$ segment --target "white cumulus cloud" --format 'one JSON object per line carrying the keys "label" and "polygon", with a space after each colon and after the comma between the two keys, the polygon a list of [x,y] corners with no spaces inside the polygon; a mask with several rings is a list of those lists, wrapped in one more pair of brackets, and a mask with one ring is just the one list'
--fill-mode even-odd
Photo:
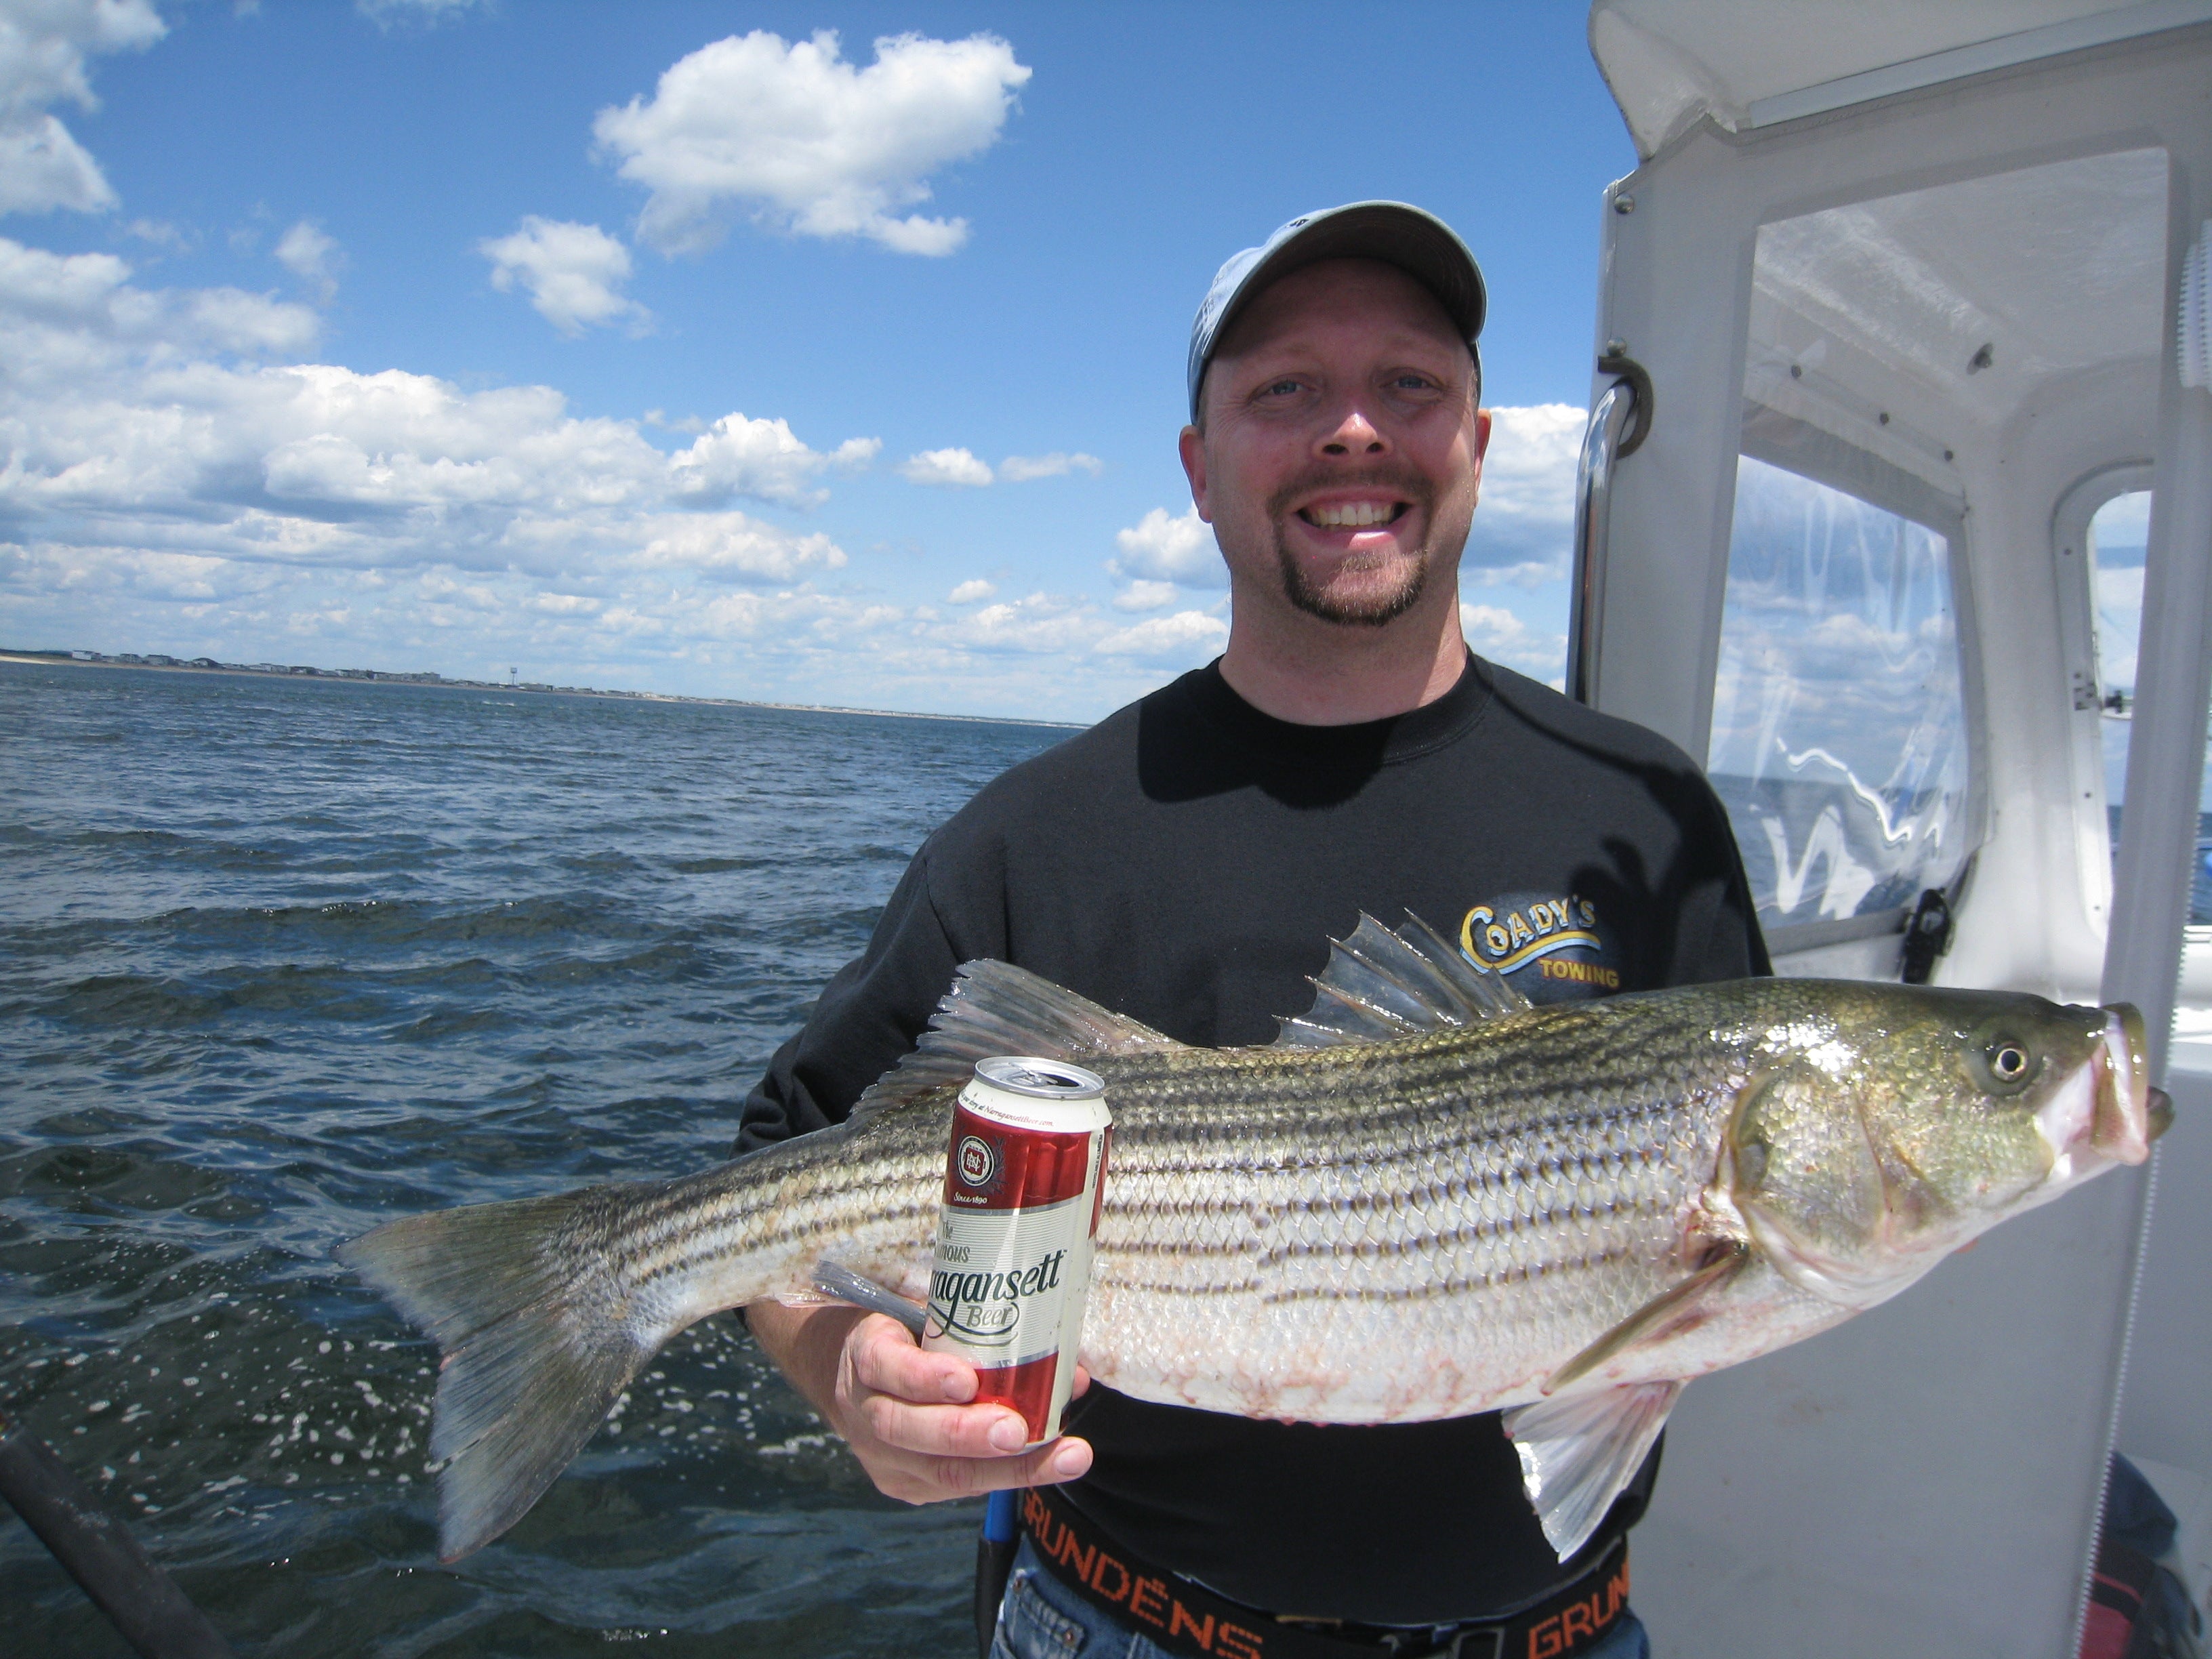
{"label": "white cumulus cloud", "polygon": [[983,487],[994,483],[994,474],[990,466],[963,447],[920,452],[899,465],[898,473],[910,482],[924,485],[946,487]]}
{"label": "white cumulus cloud", "polygon": [[978,603],[994,598],[997,592],[996,585],[981,577],[963,581],[955,586],[947,596],[948,603],[963,605]]}
{"label": "white cumulus cloud", "polygon": [[327,304],[335,297],[338,276],[347,264],[337,242],[325,233],[316,222],[302,218],[286,231],[273,250],[276,258],[316,293],[322,302]]}
{"label": "white cumulus cloud", "polygon": [[841,569],[847,562],[846,554],[826,536],[817,533],[800,537],[734,512],[712,514],[665,514],[640,521],[647,538],[633,562],[640,567],[673,566],[722,580],[790,582],[811,571]]}
{"label": "white cumulus cloud", "polygon": [[1125,580],[1146,579],[1190,586],[1226,586],[1227,576],[1210,526],[1202,521],[1194,505],[1181,516],[1171,516],[1166,509],[1156,507],[1147,512],[1137,525],[1115,532],[1120,557],[1109,562],[1109,573]]}
{"label": "white cumulus cloud", "polygon": [[1479,581],[1491,570],[1509,581],[1538,574],[1547,579],[1564,574],[1569,562],[1574,513],[1575,477],[1587,411],[1569,404],[1494,407],[1492,440],[1486,457],[1480,501],[1464,563]]}
{"label": "white cumulus cloud", "polygon": [[1158,610],[1175,601],[1180,591],[1174,583],[1140,579],[1130,581],[1115,595],[1112,602],[1115,609],[1134,611]]}
{"label": "white cumulus cloud", "polygon": [[1226,642],[1229,629],[1224,620],[1206,611],[1184,611],[1164,617],[1151,617],[1099,639],[1092,649],[1099,655],[1182,661],[1218,653]]}
{"label": "white cumulus cloud", "polygon": [[1096,477],[1103,471],[1103,465],[1097,458],[1084,453],[1054,452],[1037,457],[1009,456],[1004,459],[998,468],[998,477],[1006,482],[1018,483],[1081,471]]}
{"label": "white cumulus cloud", "polygon": [[562,333],[574,338],[590,326],[626,322],[634,333],[651,325],[651,313],[618,291],[634,273],[629,250],[596,225],[549,220],[530,214],[509,235],[480,240],[477,250],[492,263],[492,284],[504,293],[520,285],[529,294],[532,306]]}
{"label": "white cumulus cloud", "polygon": [[1564,672],[1566,643],[1565,635],[1533,629],[1523,618],[1504,608],[1462,601],[1460,608],[1462,632],[1471,647],[1480,655],[1553,684]]}
{"label": "white cumulus cloud", "polygon": [[873,438],[852,439],[829,453],[814,451],[797,438],[784,419],[752,418],[735,413],[718,419],[670,461],[680,494],[694,500],[723,500],[736,495],[789,506],[813,507],[826,500],[828,492],[813,483],[826,470],[856,471],[866,467],[880,450],[880,441]]}
{"label": "white cumulus cloud", "polygon": [[1016,92],[1031,76],[1006,41],[985,33],[951,42],[910,33],[877,40],[875,61],[863,69],[843,60],[838,35],[827,30],[795,43],[760,30],[714,42],[684,57],[661,75],[653,96],[603,109],[594,121],[594,138],[622,176],[650,191],[637,228],[643,241],[666,253],[699,252],[721,239],[729,213],[744,210],[780,230],[825,238],[862,236],[902,253],[948,255],[966,240],[967,221],[898,212],[931,199],[930,176],[949,164],[979,155],[999,139]]}
{"label": "white cumulus cloud", "polygon": [[[311,309],[230,289],[144,289],[112,254],[61,256],[0,241],[0,537],[49,573],[101,564],[136,581],[215,582],[203,565],[149,566],[164,556],[377,573],[439,565],[574,579],[676,569],[713,582],[786,582],[842,567],[846,556],[824,535],[797,533],[729,509],[735,497],[805,507],[820,500],[820,477],[873,456],[875,440],[854,440],[827,453],[810,448],[781,422],[727,415],[672,455],[647,442],[637,422],[575,418],[551,387],[527,386],[470,392],[430,376],[295,361],[315,343],[318,319]],[[119,568],[112,549],[134,550]]]}
{"label": "white cumulus cloud", "polygon": [[98,54],[147,48],[163,37],[167,29],[148,0],[20,0],[0,9],[0,214],[68,209],[82,212],[105,211],[118,199],[96,162],[48,108],[64,100],[88,112],[98,107],[87,74],[87,59]]}
{"label": "white cumulus cloud", "polygon": [[59,392],[89,390],[89,377],[111,366],[121,353],[144,353],[149,363],[210,353],[257,356],[304,351],[316,340],[321,324],[312,309],[228,288],[149,291],[131,285],[131,266],[109,254],[58,255],[0,238],[0,360],[5,360],[15,395],[48,386]]}

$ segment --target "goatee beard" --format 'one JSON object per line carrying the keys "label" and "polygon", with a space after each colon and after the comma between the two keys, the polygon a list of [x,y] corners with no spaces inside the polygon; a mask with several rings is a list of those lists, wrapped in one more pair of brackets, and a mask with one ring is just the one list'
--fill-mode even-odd
{"label": "goatee beard", "polygon": [[[1285,538],[1278,535],[1278,556],[1285,597],[1298,610],[1334,625],[1382,627],[1413,608],[1423,596],[1429,573],[1431,555],[1425,546],[1417,550],[1401,581],[1394,590],[1349,599],[1339,599],[1315,586],[1293,556]],[[1339,572],[1364,568],[1356,558],[1338,566]]]}
{"label": "goatee beard", "polygon": [[[1429,574],[1431,551],[1426,544],[1416,550],[1402,580],[1393,590],[1349,599],[1332,596],[1315,585],[1294,558],[1284,532],[1279,526],[1275,531],[1276,549],[1285,597],[1296,609],[1334,625],[1382,627],[1410,610],[1423,596]],[[1389,465],[1349,473],[1329,469],[1314,471],[1288,483],[1268,502],[1268,522],[1279,526],[1291,501],[1322,488],[1364,486],[1392,491],[1407,503],[1409,512],[1422,512],[1425,522],[1434,526],[1434,493],[1427,480],[1409,468]],[[1338,573],[1376,568],[1373,559],[1355,555],[1336,567]]]}

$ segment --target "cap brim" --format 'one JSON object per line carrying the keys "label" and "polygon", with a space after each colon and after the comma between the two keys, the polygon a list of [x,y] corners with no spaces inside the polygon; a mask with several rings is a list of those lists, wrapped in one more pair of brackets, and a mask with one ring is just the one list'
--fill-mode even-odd
{"label": "cap brim", "polygon": [[1471,349],[1481,331],[1486,312],[1486,289],[1479,267],[1462,240],[1441,220],[1408,203],[1368,200],[1317,213],[1262,254],[1236,283],[1235,290],[1205,335],[1202,352],[1194,352],[1189,375],[1194,420],[1200,385],[1215,349],[1251,301],[1275,281],[1305,265],[1332,258],[1367,258],[1395,264],[1416,278],[1433,295]]}

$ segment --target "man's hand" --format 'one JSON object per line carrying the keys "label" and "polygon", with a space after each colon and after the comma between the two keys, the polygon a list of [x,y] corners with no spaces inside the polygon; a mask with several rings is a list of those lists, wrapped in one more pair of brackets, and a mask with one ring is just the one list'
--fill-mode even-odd
{"label": "man's hand", "polygon": [[[975,1369],[955,1355],[922,1352],[907,1328],[889,1316],[833,1304],[794,1309],[764,1302],[747,1309],[748,1323],[769,1355],[849,1446],[877,1487],[889,1497],[919,1504],[1006,1488],[1050,1484],[1078,1478],[1091,1465],[1091,1447],[1080,1439],[1066,1437],[1024,1453],[1026,1431],[1021,1415],[1001,1404],[974,1404],[977,1383]],[[1076,1392],[1087,1388],[1088,1377],[1078,1371]]]}

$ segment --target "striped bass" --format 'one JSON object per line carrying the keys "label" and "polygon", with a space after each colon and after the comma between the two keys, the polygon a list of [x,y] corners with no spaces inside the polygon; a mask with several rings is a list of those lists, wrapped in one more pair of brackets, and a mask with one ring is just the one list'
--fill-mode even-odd
{"label": "striped bass", "polygon": [[632,1377],[680,1330],[715,1312],[772,1298],[802,1303],[854,1277],[918,1304],[926,1297],[953,1094],[982,1055],[1016,1053],[1077,1061],[1103,1077],[1115,1121],[1081,1356],[1096,1379],[1139,1399],[1263,1418],[1349,1424],[1413,1421],[1504,1408],[1532,1504],[1562,1560],[1581,1545],[1642,1462],[1686,1380],[1808,1337],[1894,1295],[1990,1226],[2118,1164],[2141,1163],[2172,1109],[2148,1084],[2140,1015],[2010,994],[1780,978],[1697,986],[1535,1008],[1414,918],[1395,933],[1365,916],[1316,981],[1317,1005],[1269,1048],[1192,1048],[1003,963],[966,964],[917,1048],[866,1093],[847,1121],[690,1176],[440,1212],[386,1224],[338,1254],[444,1351],[430,1450],[441,1470],[441,1553],[457,1559],[513,1525],[581,1449]]}

